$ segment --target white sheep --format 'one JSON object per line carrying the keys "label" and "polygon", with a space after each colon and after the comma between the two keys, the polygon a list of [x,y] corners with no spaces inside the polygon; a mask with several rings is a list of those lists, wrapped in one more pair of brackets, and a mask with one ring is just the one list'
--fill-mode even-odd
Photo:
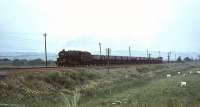
{"label": "white sheep", "polygon": [[169,78],[171,77],[171,74],[168,74],[166,75],[168,79]]}
{"label": "white sheep", "polygon": [[128,101],[128,99],[122,99],[122,101],[125,105]]}
{"label": "white sheep", "polygon": [[114,101],[116,102],[112,102],[112,105],[121,104],[123,102],[119,101]]}
{"label": "white sheep", "polygon": [[190,71],[189,74],[192,74],[192,71]]}
{"label": "white sheep", "polygon": [[182,87],[186,87],[187,83],[187,82],[182,81],[181,83],[180,81],[180,86]]}
{"label": "white sheep", "polygon": [[179,76],[181,73],[182,72],[178,72]]}
{"label": "white sheep", "polygon": [[121,104],[123,102],[119,101],[115,101],[116,104]]}
{"label": "white sheep", "polygon": [[200,71],[196,71],[197,74],[200,74]]}
{"label": "white sheep", "polygon": [[112,103],[112,105],[116,105],[116,103]]}

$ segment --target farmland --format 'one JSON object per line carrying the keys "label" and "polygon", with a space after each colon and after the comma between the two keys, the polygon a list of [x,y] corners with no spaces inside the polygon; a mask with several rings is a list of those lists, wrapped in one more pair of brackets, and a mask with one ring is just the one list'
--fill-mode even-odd
{"label": "farmland", "polygon": [[[105,67],[84,67],[74,68],[52,69],[42,69],[38,70],[36,69],[18,72],[12,71],[8,74],[6,78],[0,80],[0,105],[4,106],[8,106],[41,107],[192,107],[196,107],[200,106],[200,96],[199,92],[200,88],[200,77],[199,79],[200,74],[194,73],[200,69],[200,62],[191,62],[189,63],[175,63],[167,64],[145,65],[131,65],[115,67],[111,68],[109,73]],[[181,87],[179,83],[179,82],[183,81],[187,82],[187,86]],[[167,79],[166,74],[170,74],[173,76]],[[179,76],[178,72],[182,72]]]}

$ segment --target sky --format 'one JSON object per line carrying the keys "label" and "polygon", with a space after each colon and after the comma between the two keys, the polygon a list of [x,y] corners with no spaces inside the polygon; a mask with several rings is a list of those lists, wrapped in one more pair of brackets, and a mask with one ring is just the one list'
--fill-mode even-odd
{"label": "sky", "polygon": [[167,51],[184,52],[200,52],[199,42],[200,40],[200,16],[199,12],[200,8],[200,0],[0,0],[0,51],[22,51],[43,52],[44,48],[43,47],[44,40],[43,33],[47,32],[47,46],[49,52],[57,52],[63,49],[70,50],[78,50],[99,51],[98,44],[100,41],[103,49],[108,48],[112,48],[112,50],[127,50],[130,45],[132,50],[145,50],[147,49],[155,51],[162,51],[169,52]]}

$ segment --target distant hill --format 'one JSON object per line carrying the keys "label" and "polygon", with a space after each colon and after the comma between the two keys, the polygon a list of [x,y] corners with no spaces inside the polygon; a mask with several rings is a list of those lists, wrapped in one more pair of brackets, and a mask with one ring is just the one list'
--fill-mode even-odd
{"label": "distant hill", "polygon": [[[37,59],[40,58],[41,59],[45,59],[44,53],[30,52],[0,52],[0,59],[4,58],[13,59],[31,59],[29,60],[33,59]],[[53,53],[48,53],[48,60],[56,60],[57,56],[57,54]]]}

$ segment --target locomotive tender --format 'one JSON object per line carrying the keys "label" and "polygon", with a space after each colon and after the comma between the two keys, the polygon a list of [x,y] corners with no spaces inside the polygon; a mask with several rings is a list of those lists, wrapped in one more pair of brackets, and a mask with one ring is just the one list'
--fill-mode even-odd
{"label": "locomotive tender", "polygon": [[86,51],[67,51],[63,50],[59,52],[56,64],[60,67],[71,66],[76,66],[93,65],[104,65],[108,64],[108,63],[113,65],[128,64],[157,64],[162,63],[162,57],[155,58],[139,57],[121,56],[116,56],[98,55],[93,55],[90,53]]}

